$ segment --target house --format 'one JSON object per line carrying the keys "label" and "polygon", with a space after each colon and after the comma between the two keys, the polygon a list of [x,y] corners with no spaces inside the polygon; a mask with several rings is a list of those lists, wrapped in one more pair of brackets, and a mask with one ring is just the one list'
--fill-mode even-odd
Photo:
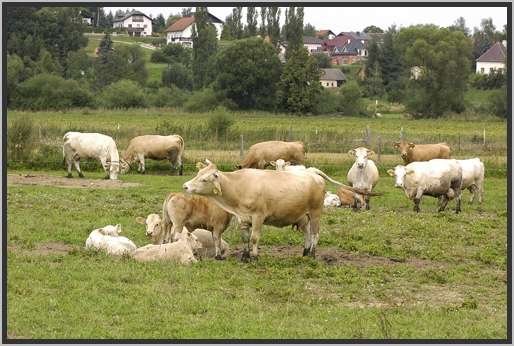
{"label": "house", "polygon": [[[192,29],[195,21],[194,13],[189,16],[183,17],[175,21],[165,30],[166,34],[166,43],[179,43],[185,46],[192,48],[193,43],[192,40]],[[223,26],[223,21],[222,21],[210,13],[208,13],[209,18],[212,24],[215,26],[217,34],[218,41],[220,38]]]}
{"label": "house", "polygon": [[322,46],[323,40],[320,39],[315,37],[303,37],[303,44],[309,53],[309,54],[316,53],[320,53],[323,51]]}
{"label": "house", "polygon": [[134,10],[122,16],[117,16],[113,21],[113,28],[125,29],[130,36],[148,36],[152,35],[152,18],[139,11]]}
{"label": "house", "polygon": [[333,39],[336,35],[330,30],[320,30],[316,32],[315,36],[320,39]]}
{"label": "house", "polygon": [[339,87],[346,81],[346,77],[340,69],[336,68],[323,68],[319,70],[321,70],[320,83],[323,87],[328,88],[332,88]]}
{"label": "house", "polygon": [[488,74],[494,71],[505,71],[507,54],[506,47],[506,41],[501,42],[497,42],[494,44],[476,60],[476,73],[481,74]]}
{"label": "house", "polygon": [[365,44],[360,40],[349,40],[349,43],[342,46],[338,46],[334,47],[330,53],[331,57],[331,62],[333,65],[352,64],[358,61],[360,61],[367,57],[367,50]]}

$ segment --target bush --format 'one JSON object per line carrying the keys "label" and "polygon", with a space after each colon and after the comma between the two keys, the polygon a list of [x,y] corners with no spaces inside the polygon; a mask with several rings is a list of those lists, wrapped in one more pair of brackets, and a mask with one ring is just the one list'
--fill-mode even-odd
{"label": "bush", "polygon": [[500,71],[495,70],[490,73],[486,75],[487,74],[476,74],[472,75],[470,82],[471,86],[477,89],[487,90],[492,89],[497,89],[505,85],[506,81],[506,74]]}
{"label": "bush", "polygon": [[212,134],[217,136],[217,138],[225,136],[231,126],[235,122],[232,116],[228,114],[226,107],[217,107],[215,111],[210,115],[208,122],[208,129]]}
{"label": "bush", "polygon": [[156,107],[181,107],[188,98],[189,93],[182,90],[173,85],[172,84],[170,88],[166,87],[160,88],[156,91],[149,94],[148,99],[149,104]]}
{"label": "bush", "polygon": [[210,88],[206,88],[192,93],[184,105],[184,109],[189,112],[204,112],[212,110],[222,103],[222,100],[220,96],[214,92],[214,90]]}
{"label": "bush", "polygon": [[167,63],[169,62],[169,58],[164,54],[162,50],[154,50],[156,51],[152,52],[150,59],[150,62],[155,63]]}
{"label": "bush", "polygon": [[129,80],[121,80],[106,87],[102,92],[99,101],[102,106],[109,108],[120,108],[143,107],[145,106],[145,96],[139,85],[133,81]]}
{"label": "bush", "polygon": [[34,136],[34,127],[30,117],[19,117],[21,118],[16,118],[8,129],[7,137],[9,157],[9,160],[19,161],[23,161],[30,157],[30,154],[34,146],[35,139]]}
{"label": "bush", "polygon": [[173,84],[182,89],[192,90],[192,71],[182,64],[178,63],[173,63],[168,66],[168,68],[162,72],[161,80],[164,86],[169,87]]}
{"label": "bush", "polygon": [[508,109],[507,96],[507,91],[505,87],[498,90],[495,90],[490,96],[488,100],[489,105],[491,110],[493,114],[499,117],[506,118]]}
{"label": "bush", "polygon": [[319,96],[318,101],[313,111],[314,114],[332,114],[340,111],[340,106],[341,102],[340,100],[341,96],[336,92],[330,90],[324,89]]}
{"label": "bush", "polygon": [[65,109],[73,107],[81,107],[90,106],[93,100],[91,92],[84,85],[80,85],[76,80],[66,80],[59,76],[48,74],[39,74],[27,80],[19,85],[18,91],[14,103],[15,107],[26,108],[35,110],[48,109]]}
{"label": "bush", "polygon": [[353,81],[348,81],[340,90],[341,95],[340,102],[340,111],[345,115],[350,115],[354,116],[363,115],[367,115],[365,106],[364,101],[362,98],[362,92],[357,82]]}

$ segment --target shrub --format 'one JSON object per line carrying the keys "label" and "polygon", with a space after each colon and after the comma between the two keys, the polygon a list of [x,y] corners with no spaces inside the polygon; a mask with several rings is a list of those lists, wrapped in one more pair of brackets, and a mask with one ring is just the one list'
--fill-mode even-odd
{"label": "shrub", "polygon": [[21,118],[16,118],[8,129],[7,138],[9,157],[10,160],[19,161],[23,161],[30,157],[30,154],[34,146],[34,127],[30,117],[19,117]]}
{"label": "shrub", "polygon": [[102,92],[99,100],[101,105],[108,108],[122,108],[141,107],[145,106],[145,96],[139,85],[133,81],[129,80],[121,80],[106,87]]}
{"label": "shrub", "polygon": [[156,50],[151,54],[150,61],[153,63],[167,63],[169,62],[169,58],[164,54],[162,50]]}
{"label": "shrub", "polygon": [[506,82],[506,74],[500,71],[495,70],[487,74],[475,74],[470,78],[470,82],[471,86],[477,89],[487,90],[490,89],[496,89],[502,87]]}
{"label": "shrub", "polygon": [[364,101],[362,98],[362,93],[360,88],[356,81],[348,81],[340,90],[341,95],[340,100],[340,108],[341,112],[345,115],[351,115],[355,116],[362,115],[366,115],[366,111]]}
{"label": "shrub", "polygon": [[340,100],[341,96],[337,92],[333,92],[329,90],[324,89],[319,96],[317,103],[312,113],[319,114],[331,114],[335,113],[339,111],[341,107],[340,106],[341,102]]}
{"label": "shrub", "polygon": [[491,110],[493,114],[499,117],[506,118],[508,109],[507,96],[506,88],[504,87],[491,93],[491,94],[488,100],[489,105]]}
{"label": "shrub", "polygon": [[17,107],[37,110],[42,109],[65,109],[73,107],[83,107],[91,105],[92,101],[92,93],[83,85],[74,80],[66,80],[59,76],[48,74],[39,74],[27,80],[19,85],[17,96],[14,103]]}
{"label": "shrub", "polygon": [[208,120],[208,128],[211,133],[216,135],[217,138],[225,136],[231,126],[235,122],[232,116],[228,114],[226,107],[217,107],[213,113],[210,116]]}
{"label": "shrub", "polygon": [[168,68],[162,72],[161,80],[163,85],[169,87],[173,84],[182,89],[192,90],[192,75],[191,70],[182,64],[178,63],[173,63],[169,65],[168,64]]}
{"label": "shrub", "polygon": [[173,85],[170,87],[160,88],[156,91],[149,94],[148,99],[149,104],[156,107],[181,107],[188,98],[189,93],[180,89]]}
{"label": "shrub", "polygon": [[184,109],[189,112],[204,112],[212,110],[222,103],[220,96],[215,93],[213,89],[209,88],[206,88],[192,93],[184,105]]}

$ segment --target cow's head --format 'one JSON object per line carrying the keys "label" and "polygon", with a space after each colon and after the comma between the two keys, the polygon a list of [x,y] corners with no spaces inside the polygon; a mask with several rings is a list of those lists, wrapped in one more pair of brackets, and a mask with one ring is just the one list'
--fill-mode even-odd
{"label": "cow's head", "polygon": [[146,229],[145,233],[147,237],[151,237],[153,241],[157,239],[160,234],[162,230],[161,225],[161,217],[157,214],[149,214],[146,218],[146,219],[142,217],[138,217],[136,218],[136,222],[142,224],[146,226]]}
{"label": "cow's head", "polygon": [[351,156],[354,157],[358,168],[363,170],[366,166],[369,158],[371,158],[374,154],[375,153],[371,150],[363,147],[359,147],[351,150],[347,153]]}
{"label": "cow's head", "polygon": [[405,160],[407,159],[407,155],[409,150],[412,150],[415,146],[415,144],[411,142],[407,142],[407,141],[402,140],[399,142],[395,142],[393,146],[394,148],[399,150],[401,158]]}
{"label": "cow's head", "polygon": [[287,168],[286,167],[291,165],[291,163],[282,159],[279,159],[275,161],[271,161],[269,164],[274,167],[278,171],[283,171]]}
{"label": "cow's head", "polygon": [[413,173],[414,171],[402,165],[398,165],[394,169],[389,169],[387,172],[389,175],[395,177],[395,187],[399,188],[403,188],[405,183],[405,177],[408,175]]}
{"label": "cow's head", "polygon": [[213,163],[206,159],[205,164],[202,163],[196,164],[199,169],[197,176],[183,184],[183,188],[185,192],[195,194],[210,196],[220,196],[222,195],[220,179],[221,174]]}
{"label": "cow's head", "polygon": [[106,235],[113,236],[117,236],[122,232],[120,223],[115,225],[108,225],[100,229],[99,230],[101,234]]}
{"label": "cow's head", "polygon": [[196,254],[198,253],[198,250],[202,248],[202,244],[195,235],[191,233],[184,227],[181,232],[175,232],[172,240],[173,242],[182,240],[183,241],[187,242],[188,246],[192,249],[193,253]]}

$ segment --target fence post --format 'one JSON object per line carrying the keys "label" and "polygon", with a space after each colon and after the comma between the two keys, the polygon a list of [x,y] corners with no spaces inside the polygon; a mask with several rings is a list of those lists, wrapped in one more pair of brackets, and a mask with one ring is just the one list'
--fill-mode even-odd
{"label": "fence post", "polygon": [[377,139],[378,139],[378,151],[377,156],[378,154],[377,160],[380,164],[381,160],[381,153],[382,147],[381,136],[379,135]]}
{"label": "fence post", "polygon": [[403,126],[402,128],[401,126],[400,133],[400,140],[403,140],[405,135],[404,132]]}
{"label": "fence post", "polygon": [[244,147],[244,141],[243,134],[241,134],[240,137],[240,157],[241,161],[243,159]]}
{"label": "fence post", "polygon": [[460,155],[461,151],[461,136],[459,132],[458,137],[458,152]]}
{"label": "fence post", "polygon": [[369,126],[370,125],[366,126],[365,132],[365,136],[364,141],[367,147],[368,146],[369,148],[370,144],[370,140],[371,132]]}
{"label": "fence post", "polygon": [[292,139],[292,126],[290,126],[288,132],[288,141],[291,141]]}
{"label": "fence post", "polygon": [[486,131],[484,127],[483,132],[483,145],[485,148],[486,142]]}

